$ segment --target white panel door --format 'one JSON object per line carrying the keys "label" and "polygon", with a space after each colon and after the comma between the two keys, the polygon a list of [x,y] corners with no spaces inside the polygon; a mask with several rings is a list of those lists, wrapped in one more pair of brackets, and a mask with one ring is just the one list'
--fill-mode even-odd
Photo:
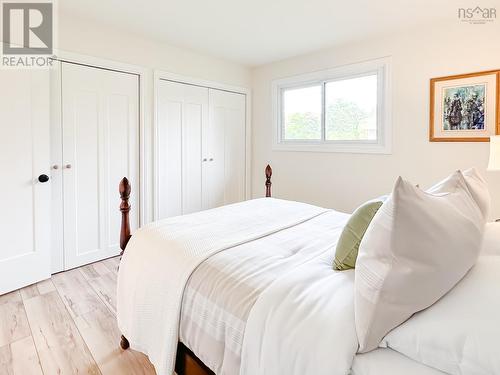
{"label": "white panel door", "polygon": [[209,162],[205,165],[207,170],[205,184],[209,195],[207,208],[210,208],[245,200],[245,192],[246,164],[245,160],[246,152],[245,131],[246,117],[246,95],[213,89],[209,89],[209,101],[210,123],[208,133],[208,158]]}
{"label": "white panel door", "polygon": [[157,138],[158,186],[158,219],[194,212],[203,209],[204,190],[202,185],[203,177],[202,165],[204,157],[202,143],[205,128],[208,124],[208,88],[161,80],[158,84],[157,101]]}
{"label": "white panel door", "polygon": [[2,213],[0,217],[0,295],[50,277],[50,181],[43,183],[37,179],[42,173],[50,177],[49,100],[49,71],[17,70],[0,70],[0,86],[2,90],[0,105],[0,158],[1,184],[0,205]]}
{"label": "white panel door", "polygon": [[118,210],[119,205],[118,184],[122,177],[127,176],[132,183],[131,210],[131,224],[133,229],[138,226],[139,209],[138,205],[139,183],[139,149],[138,145],[139,123],[139,81],[136,75],[63,62],[61,75],[62,85],[63,179],[64,233],[64,254],[65,270],[119,254],[120,214]]}

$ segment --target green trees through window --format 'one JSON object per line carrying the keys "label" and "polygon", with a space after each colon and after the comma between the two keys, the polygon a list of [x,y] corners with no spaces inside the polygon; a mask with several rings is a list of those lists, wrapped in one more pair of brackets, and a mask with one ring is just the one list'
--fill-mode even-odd
{"label": "green trees through window", "polygon": [[[369,75],[360,77],[352,78],[324,83],[324,86],[318,85],[302,88],[294,88],[285,90],[283,94],[284,106],[284,140],[322,140],[322,114],[324,110],[324,140],[331,141],[377,140],[377,75]],[[324,105],[322,101],[322,95],[324,95]]]}

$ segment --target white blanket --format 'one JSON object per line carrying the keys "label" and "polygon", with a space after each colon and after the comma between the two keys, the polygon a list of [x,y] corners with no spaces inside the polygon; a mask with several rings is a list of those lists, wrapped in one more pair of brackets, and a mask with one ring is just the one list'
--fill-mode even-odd
{"label": "white blanket", "polygon": [[287,275],[277,280],[262,293],[250,313],[246,326],[241,359],[241,375],[301,375],[305,374],[326,375],[347,375],[350,370],[353,358],[358,347],[354,321],[354,306],[353,297],[354,271],[332,271],[333,253],[331,250],[293,270]]}
{"label": "white blanket", "polygon": [[158,375],[173,374],[178,336],[178,329],[181,303],[185,285],[189,277],[198,265],[210,256],[225,249],[263,237],[289,227],[302,223],[327,211],[326,209],[301,203],[265,198],[222,207],[189,215],[171,218],[156,222],[141,229],[132,236],[121,263],[118,278],[117,305],[117,316],[119,328],[129,341],[132,348],[145,352],[154,365]]}

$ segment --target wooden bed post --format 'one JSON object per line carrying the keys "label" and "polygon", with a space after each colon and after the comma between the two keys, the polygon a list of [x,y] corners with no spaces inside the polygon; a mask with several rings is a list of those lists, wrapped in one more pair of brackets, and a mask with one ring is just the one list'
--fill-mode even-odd
{"label": "wooden bed post", "polygon": [[130,227],[129,214],[131,207],[129,203],[129,200],[131,192],[131,187],[128,180],[125,176],[121,181],[119,187],[119,191],[121,199],[120,210],[122,214],[121,228],[120,237],[120,247],[122,251],[120,255],[122,255],[130,238],[131,238]]}
{"label": "wooden bed post", "polygon": [[266,182],[265,181],[266,191],[266,197],[271,197],[271,191],[272,181],[271,183],[272,170],[271,166],[268,164],[265,170]]}
{"label": "wooden bed post", "polygon": [[[121,200],[120,209],[122,216],[120,236],[120,245],[121,251],[120,256],[123,255],[125,249],[127,244],[131,237],[129,214],[131,207],[129,200],[131,192],[131,187],[128,180],[125,176],[121,181],[119,185],[119,192]],[[130,346],[129,342],[125,336],[121,335],[120,346],[123,350],[127,350]]]}

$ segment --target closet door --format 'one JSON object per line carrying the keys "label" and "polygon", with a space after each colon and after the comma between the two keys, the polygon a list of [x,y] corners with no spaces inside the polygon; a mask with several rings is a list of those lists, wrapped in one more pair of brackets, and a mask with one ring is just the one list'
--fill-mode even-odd
{"label": "closet door", "polygon": [[119,205],[118,184],[122,177],[127,176],[132,183],[131,212],[131,223],[133,228],[138,227],[139,157],[138,137],[139,129],[139,81],[136,75],[63,62],[61,75],[62,85],[63,177],[64,235],[65,270],[119,254],[120,214],[118,210]]}
{"label": "closet door", "polygon": [[199,211],[203,208],[204,193],[202,164],[205,158],[203,148],[202,141],[208,122],[208,88],[161,80],[158,84],[157,99],[157,134],[158,192],[157,197],[158,219]]}
{"label": "closet door", "polygon": [[209,195],[207,208],[212,208],[245,200],[245,175],[246,165],[245,161],[246,151],[245,132],[246,114],[246,100],[245,95],[213,89],[209,89],[209,98],[210,123],[208,133],[208,161],[205,185]]}
{"label": "closet door", "polygon": [[48,71],[25,69],[27,70],[0,70],[0,85],[2,92],[0,103],[0,170],[2,174],[0,192],[0,240],[0,295],[50,277],[50,182],[45,177],[50,176],[49,101],[49,78]]}

